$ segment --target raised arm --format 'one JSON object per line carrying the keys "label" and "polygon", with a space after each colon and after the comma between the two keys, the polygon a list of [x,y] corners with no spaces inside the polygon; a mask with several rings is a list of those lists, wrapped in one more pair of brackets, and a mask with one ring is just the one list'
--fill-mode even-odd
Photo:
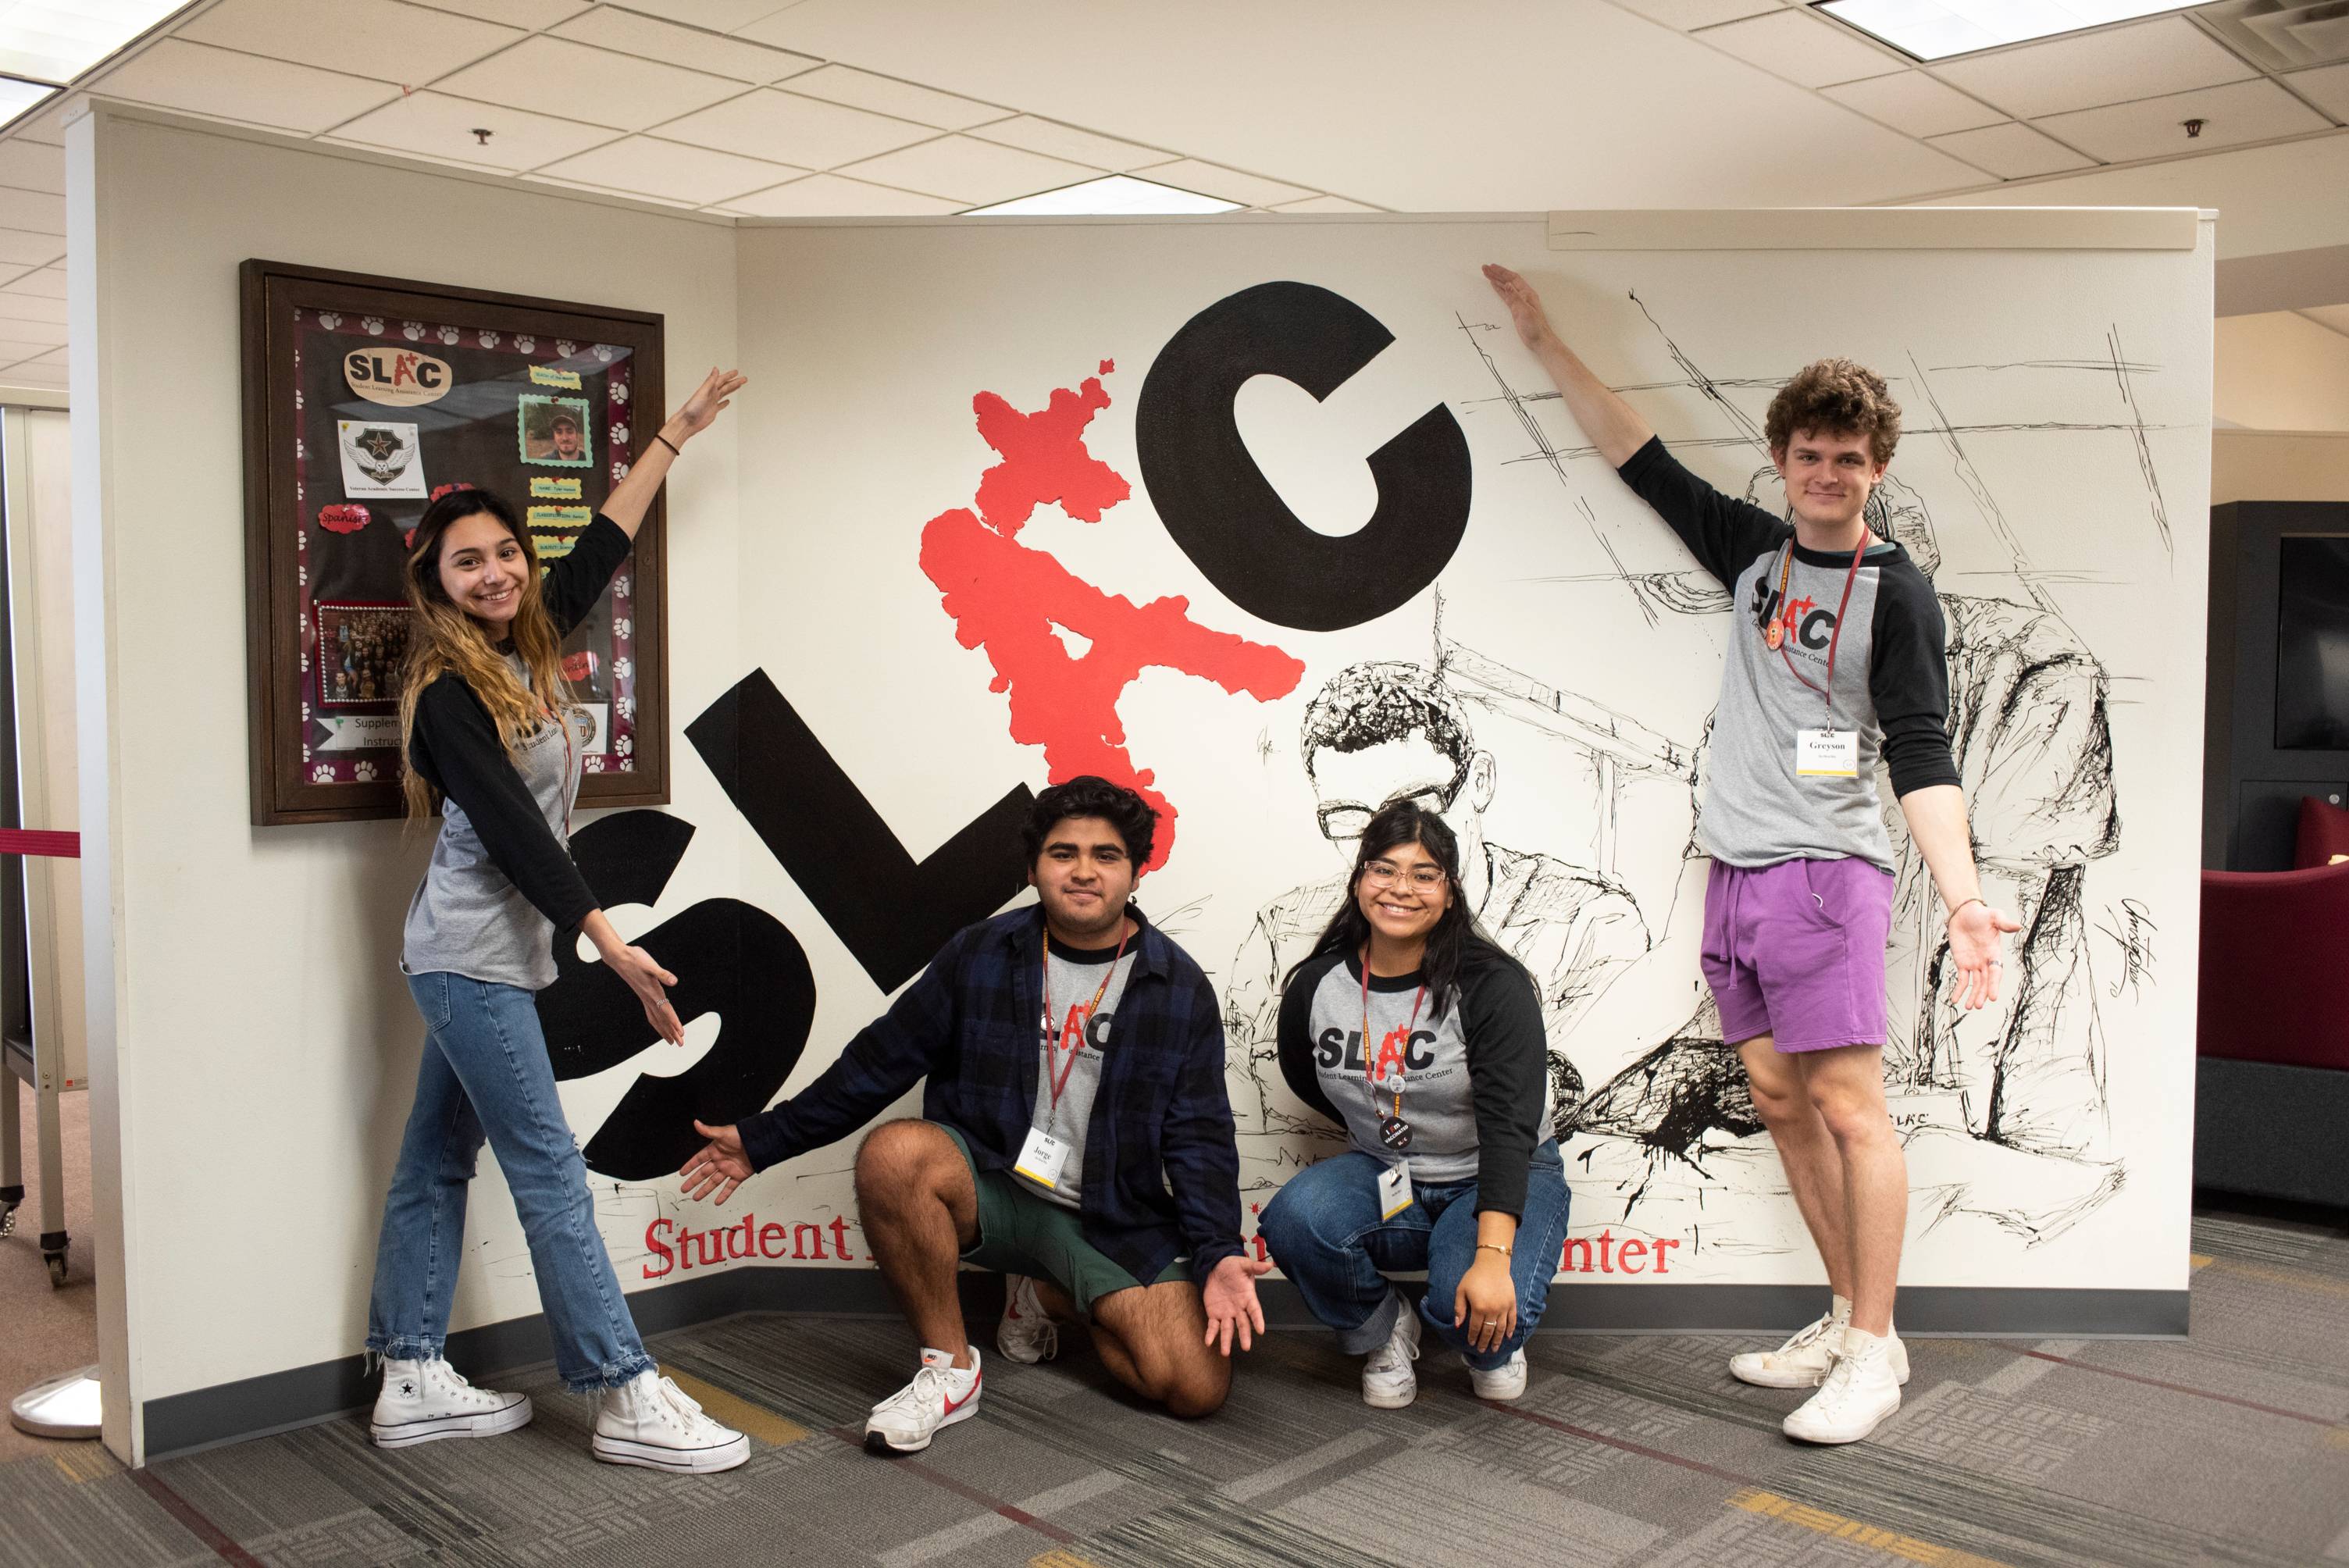
{"label": "raised arm", "polygon": [[624,478],[605,498],[600,511],[633,540],[672,463],[688,440],[708,428],[728,405],[732,395],[747,385],[747,377],[737,371],[712,368],[679,409],[668,418]]}
{"label": "raised arm", "polygon": [[1485,275],[1506,307],[1520,338],[1536,356],[1555,384],[1573,419],[1609,463],[1619,469],[1656,434],[1640,415],[1603,383],[1556,334],[1537,293],[1519,273],[1490,263],[1482,268]]}

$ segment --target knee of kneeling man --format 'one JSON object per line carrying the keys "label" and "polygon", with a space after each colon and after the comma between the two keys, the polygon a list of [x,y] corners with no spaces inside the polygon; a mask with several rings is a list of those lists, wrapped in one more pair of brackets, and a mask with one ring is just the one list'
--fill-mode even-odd
{"label": "knee of kneeling man", "polygon": [[1174,1377],[1159,1401],[1169,1414],[1185,1418],[1197,1418],[1214,1414],[1223,1407],[1228,1396],[1230,1378],[1228,1367],[1220,1365],[1216,1367]]}

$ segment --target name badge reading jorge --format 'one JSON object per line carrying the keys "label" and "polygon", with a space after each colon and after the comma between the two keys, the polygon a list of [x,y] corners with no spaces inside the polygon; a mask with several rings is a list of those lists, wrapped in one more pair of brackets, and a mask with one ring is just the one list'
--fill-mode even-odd
{"label": "name badge reading jorge", "polygon": [[1414,1199],[1408,1165],[1398,1164],[1385,1170],[1379,1178],[1379,1197],[1381,1220],[1391,1219],[1411,1206]]}
{"label": "name badge reading jorge", "polygon": [[1799,777],[1856,778],[1857,774],[1857,732],[1828,728],[1798,730],[1795,752],[1795,769]]}
{"label": "name badge reading jorge", "polygon": [[1055,1191],[1068,1154],[1067,1144],[1040,1129],[1031,1129],[1014,1167],[1017,1173]]}

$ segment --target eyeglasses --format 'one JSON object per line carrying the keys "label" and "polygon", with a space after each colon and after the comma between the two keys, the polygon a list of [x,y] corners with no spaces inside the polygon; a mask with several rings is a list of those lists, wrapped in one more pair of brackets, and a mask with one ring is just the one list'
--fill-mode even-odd
{"label": "eyeglasses", "polygon": [[1390,797],[1377,808],[1348,803],[1321,805],[1317,814],[1321,833],[1335,843],[1359,840],[1374,815],[1388,807],[1407,800],[1425,810],[1439,814],[1451,809],[1468,776],[1469,765],[1464,761],[1449,784]]}
{"label": "eyeglasses", "polygon": [[1408,872],[1388,861],[1375,860],[1361,868],[1361,880],[1364,884],[1376,888],[1388,887],[1399,880],[1407,880],[1414,890],[1423,892],[1431,892],[1442,887],[1447,880],[1446,872],[1435,867],[1427,865],[1413,866]]}

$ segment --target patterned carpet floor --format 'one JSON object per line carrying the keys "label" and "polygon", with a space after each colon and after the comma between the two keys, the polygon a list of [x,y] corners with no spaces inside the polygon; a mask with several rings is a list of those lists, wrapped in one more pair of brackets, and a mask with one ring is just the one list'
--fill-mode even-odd
{"label": "patterned carpet floor", "polygon": [[91,1444],[0,1464],[0,1564],[489,1565],[845,1564],[1123,1568],[1127,1565],[1614,1565],[2349,1563],[2349,1236],[2334,1224],[2205,1212],[2196,1221],[2192,1334],[2186,1341],[1910,1341],[1913,1374],[1903,1409],[1869,1443],[1835,1449],[1797,1448],[1776,1430],[1797,1397],[1735,1385],[1721,1337],[1541,1336],[1527,1396],[1509,1408],[1474,1401],[1457,1361],[1432,1356],[1410,1410],[1373,1413],[1359,1403],[1356,1366],[1320,1334],[1280,1333],[1247,1359],[1226,1409],[1198,1423],[1157,1417],[1117,1394],[1087,1352],[1035,1369],[990,1359],[982,1412],[915,1460],[869,1458],[855,1440],[867,1407],[907,1377],[913,1352],[898,1324],[750,1315],[660,1336],[654,1352],[710,1409],[754,1436],[751,1462],[725,1475],[685,1479],[595,1464],[586,1456],[588,1409],[542,1372],[508,1380],[539,1403],[533,1426],[508,1437],[378,1454],[351,1418],[125,1472]]}

